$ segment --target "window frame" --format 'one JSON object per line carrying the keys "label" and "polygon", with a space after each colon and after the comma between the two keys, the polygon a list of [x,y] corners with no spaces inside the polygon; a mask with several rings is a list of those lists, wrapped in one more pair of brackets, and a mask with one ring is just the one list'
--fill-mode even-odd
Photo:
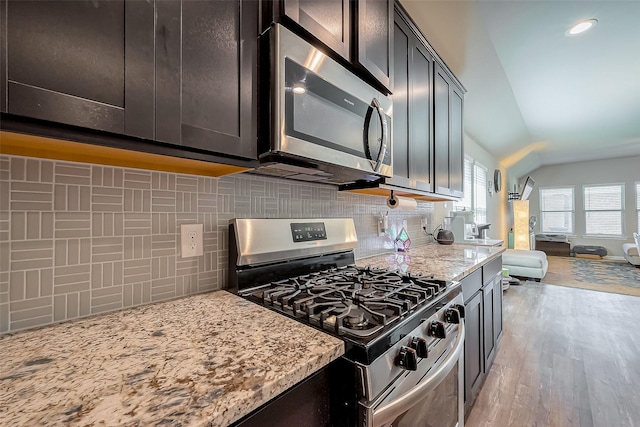
{"label": "window frame", "polygon": [[[576,209],[575,196],[575,186],[571,185],[560,186],[540,187],[538,191],[540,233],[561,234],[565,234],[569,236],[576,236],[576,217],[575,213]],[[543,194],[544,190],[557,190],[560,189],[571,189],[572,210],[543,210]],[[544,213],[548,212],[565,213],[571,213],[571,221],[572,229],[571,231],[563,232],[545,231],[544,226]]]}
{"label": "window frame", "polygon": [[[598,238],[625,238],[625,182],[619,183],[587,184],[582,185],[583,208],[584,230],[583,237]],[[620,188],[620,209],[587,209],[587,189],[597,187],[613,187],[616,186]],[[620,212],[620,234],[612,234],[587,232],[588,228],[588,214],[592,212]]]}

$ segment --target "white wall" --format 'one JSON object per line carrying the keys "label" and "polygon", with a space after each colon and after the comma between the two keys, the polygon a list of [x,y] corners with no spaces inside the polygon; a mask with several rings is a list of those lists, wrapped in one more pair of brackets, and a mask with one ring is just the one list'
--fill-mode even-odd
{"label": "white wall", "polygon": [[[506,173],[502,169],[503,180],[501,192],[488,195],[487,200],[487,222],[491,224],[488,236],[492,238],[506,240],[508,230],[505,225],[506,211]],[[498,160],[468,135],[464,134],[464,153],[480,163],[487,168],[488,181],[491,181],[493,186],[494,169],[501,169]],[[442,223],[444,217],[449,215],[453,205],[453,202],[435,202],[434,219],[434,224],[433,229],[437,225]]]}
{"label": "white wall", "polygon": [[[575,200],[575,237],[570,238],[572,246],[579,245],[592,245],[605,246],[610,256],[622,256],[622,243],[632,242],[632,233],[637,231],[637,223],[635,183],[640,181],[640,156],[633,157],[543,166],[528,174],[535,180],[535,187],[530,198],[530,213],[540,218],[539,201],[539,188],[543,187],[564,186],[574,186]],[[607,184],[610,183],[625,183],[625,238],[587,238],[583,237],[585,226],[583,203],[582,186],[590,184]],[[540,233],[540,224],[538,223],[535,228],[536,232]],[[520,184],[527,177],[519,177]]]}

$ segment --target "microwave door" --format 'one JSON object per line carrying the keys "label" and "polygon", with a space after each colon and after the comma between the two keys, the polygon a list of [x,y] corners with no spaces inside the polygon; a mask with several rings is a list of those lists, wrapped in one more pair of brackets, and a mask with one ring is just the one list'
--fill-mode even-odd
{"label": "microwave door", "polygon": [[[388,161],[388,118],[377,99],[373,98],[363,101],[328,82],[310,70],[286,57],[285,62],[285,134],[288,139],[294,139],[298,144],[290,144],[290,148],[302,144],[307,146],[305,152],[313,155],[312,159],[324,161],[379,173],[384,161]],[[283,151],[289,151],[283,145]]]}

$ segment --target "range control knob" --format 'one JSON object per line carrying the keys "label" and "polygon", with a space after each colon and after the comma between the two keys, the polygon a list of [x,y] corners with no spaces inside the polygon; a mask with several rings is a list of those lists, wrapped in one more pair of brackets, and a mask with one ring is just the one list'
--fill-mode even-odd
{"label": "range control knob", "polygon": [[454,308],[450,308],[445,310],[444,314],[444,318],[447,323],[458,324],[460,323],[460,314],[458,310]]}
{"label": "range control knob", "polygon": [[446,332],[445,325],[443,322],[439,321],[433,321],[429,324],[427,332],[430,336],[437,338],[442,339],[446,338]]}
{"label": "range control knob", "polygon": [[397,356],[395,361],[396,365],[404,369],[413,371],[417,370],[417,355],[415,350],[406,346],[402,346]]}
{"label": "range control knob", "polygon": [[409,345],[413,349],[414,349],[418,357],[423,358],[428,358],[428,343],[426,339],[419,337],[413,337]]}
{"label": "range control knob", "polygon": [[456,304],[451,307],[454,308],[459,312],[460,316],[460,318],[465,318],[465,309],[463,305],[459,304]]}

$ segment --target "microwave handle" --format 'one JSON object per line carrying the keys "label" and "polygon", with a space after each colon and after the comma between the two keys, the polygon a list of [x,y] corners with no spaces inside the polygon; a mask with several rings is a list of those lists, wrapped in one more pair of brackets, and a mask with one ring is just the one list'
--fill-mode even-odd
{"label": "microwave handle", "polygon": [[450,372],[459,360],[464,347],[465,330],[463,321],[458,326],[458,335],[454,345],[453,351],[449,354],[445,361],[439,365],[436,369],[423,379],[421,383],[406,393],[381,407],[373,411],[372,424],[375,427],[380,427],[385,426],[392,422],[399,416],[420,402],[425,396],[425,394],[436,388],[440,383]]}
{"label": "microwave handle", "polygon": [[[371,161],[374,172],[379,172],[379,170],[386,154],[388,143],[388,136],[387,121],[383,111],[377,98],[373,98],[365,116],[364,137],[365,156]],[[382,135],[380,147],[374,163],[374,160],[371,155],[371,150],[369,140],[369,129],[371,121],[372,111],[375,110],[379,118],[382,130]]]}

